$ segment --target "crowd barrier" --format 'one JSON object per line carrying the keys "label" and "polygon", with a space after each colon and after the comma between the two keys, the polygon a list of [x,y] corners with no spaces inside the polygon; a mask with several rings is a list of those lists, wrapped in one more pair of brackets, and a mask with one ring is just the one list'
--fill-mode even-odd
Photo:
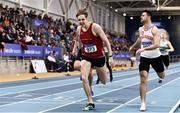
{"label": "crowd barrier", "polygon": [[8,57],[14,56],[29,57],[46,57],[49,53],[51,51],[55,51],[56,53],[56,57],[58,57],[58,58],[62,56],[61,53],[61,48],[57,47],[48,47],[38,46],[28,45],[27,48],[29,49],[25,50],[20,46],[22,45],[16,44],[7,44],[6,43],[4,52],[0,52],[0,56],[10,56]]}
{"label": "crowd barrier", "polygon": [[129,52],[120,52],[116,53],[113,53],[113,58],[116,59],[130,59],[130,57],[131,57]]}

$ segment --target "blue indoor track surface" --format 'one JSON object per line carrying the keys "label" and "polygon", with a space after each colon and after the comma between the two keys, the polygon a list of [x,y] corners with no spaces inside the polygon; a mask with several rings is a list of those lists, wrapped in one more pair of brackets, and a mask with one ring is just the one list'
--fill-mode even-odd
{"label": "blue indoor track surface", "polygon": [[[114,77],[114,81],[111,83],[109,82],[105,85],[100,84],[96,85],[95,82],[98,76],[94,75],[94,81],[93,88],[94,94],[93,98],[97,109],[90,111],[86,112],[82,111],[82,107],[83,108],[87,101],[84,91],[82,87],[82,83],[79,76],[74,76],[58,77],[42,79],[21,81],[13,82],[0,83],[0,113],[140,113],[139,108],[140,108],[139,87],[139,70],[130,70],[124,71],[113,72]],[[180,63],[174,63],[170,65],[169,69],[164,72],[166,72],[166,76],[162,83],[158,83],[158,77],[156,73],[151,68],[149,75],[148,89],[147,96],[147,110],[143,113],[170,113],[180,99]],[[179,104],[172,113],[180,113]]]}

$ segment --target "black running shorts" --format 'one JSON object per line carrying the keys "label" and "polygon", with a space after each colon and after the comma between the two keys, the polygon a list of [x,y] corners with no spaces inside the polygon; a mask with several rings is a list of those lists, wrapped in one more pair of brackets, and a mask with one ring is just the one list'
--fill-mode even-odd
{"label": "black running shorts", "polygon": [[140,57],[139,71],[145,71],[149,72],[150,66],[151,65],[154,70],[158,73],[160,73],[164,71],[164,67],[161,57],[154,58],[150,58]]}
{"label": "black running shorts", "polygon": [[169,55],[161,55],[161,58],[165,66],[168,67],[169,65]]}
{"label": "black running shorts", "polygon": [[103,67],[104,66],[106,61],[105,58],[106,57],[96,58],[91,58],[84,56],[82,56],[82,60],[85,60],[90,62],[91,63],[91,67]]}

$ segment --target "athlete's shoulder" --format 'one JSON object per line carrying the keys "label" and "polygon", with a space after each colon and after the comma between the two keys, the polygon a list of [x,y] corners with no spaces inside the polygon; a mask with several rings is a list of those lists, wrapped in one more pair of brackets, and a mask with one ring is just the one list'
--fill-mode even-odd
{"label": "athlete's shoulder", "polygon": [[168,40],[166,40],[168,44],[170,44],[172,43]]}
{"label": "athlete's shoulder", "polygon": [[103,31],[101,26],[99,24],[93,23],[92,26],[92,30],[93,34],[97,36],[98,35],[101,33],[103,32],[101,31]]}
{"label": "athlete's shoulder", "polygon": [[77,29],[78,32],[81,28],[81,26],[78,26]]}
{"label": "athlete's shoulder", "polygon": [[158,27],[156,25],[152,25],[152,29],[158,30]]}
{"label": "athlete's shoulder", "polygon": [[81,26],[78,26],[76,31],[79,35],[81,27]]}
{"label": "athlete's shoulder", "polygon": [[100,25],[96,23],[92,23],[92,28],[98,29],[102,27]]}
{"label": "athlete's shoulder", "polygon": [[141,26],[140,28],[139,26],[139,30],[138,28],[139,32],[143,30],[143,26]]}
{"label": "athlete's shoulder", "polygon": [[153,25],[152,28],[152,33],[158,33],[156,32],[160,33],[160,32],[157,26]]}

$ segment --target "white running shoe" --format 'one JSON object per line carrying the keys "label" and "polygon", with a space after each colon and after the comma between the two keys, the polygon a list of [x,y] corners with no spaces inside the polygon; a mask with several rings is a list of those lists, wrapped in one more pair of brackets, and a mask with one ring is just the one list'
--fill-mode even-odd
{"label": "white running shoe", "polygon": [[146,111],[146,104],[145,103],[141,103],[140,111],[142,112]]}

